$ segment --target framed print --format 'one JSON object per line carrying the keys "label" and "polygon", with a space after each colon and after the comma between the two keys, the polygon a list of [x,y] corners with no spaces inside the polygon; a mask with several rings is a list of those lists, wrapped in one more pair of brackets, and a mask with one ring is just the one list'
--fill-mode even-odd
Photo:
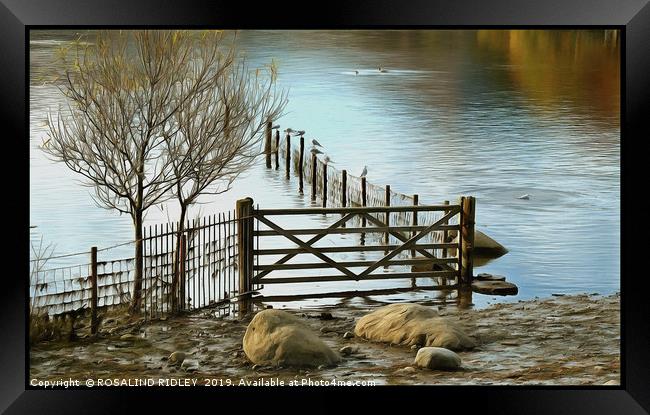
{"label": "framed print", "polygon": [[643,244],[634,242],[643,214],[634,211],[645,203],[635,179],[643,177],[642,143],[647,134],[650,8],[644,1],[600,2],[433,2],[319,5],[314,13],[272,4],[257,6],[220,2],[154,3],[2,1],[3,116],[6,131],[8,223],[16,228],[6,239],[11,267],[5,279],[2,408],[9,413],[71,412],[132,410],[152,394],[166,408],[213,397],[266,410],[298,398],[347,406],[330,394],[383,406],[427,399],[490,413],[647,413],[650,403],[647,391],[648,310],[640,261]]}

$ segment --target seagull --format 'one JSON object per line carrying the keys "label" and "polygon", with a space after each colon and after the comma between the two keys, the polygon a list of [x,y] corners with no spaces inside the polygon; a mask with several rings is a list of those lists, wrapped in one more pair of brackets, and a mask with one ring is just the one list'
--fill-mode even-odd
{"label": "seagull", "polygon": [[353,71],[355,72],[355,76],[359,74],[359,71],[357,70]]}
{"label": "seagull", "polygon": [[323,160],[325,164],[327,164],[331,162],[332,163],[336,163],[332,161],[329,156],[326,155]]}
{"label": "seagull", "polygon": [[364,168],[360,176],[361,177],[365,177],[367,174],[368,173],[367,166],[364,166]]}
{"label": "seagull", "polygon": [[297,136],[302,136],[306,133],[305,132],[304,130],[301,130],[297,131],[293,131],[294,135]]}
{"label": "seagull", "polygon": [[323,154],[320,150],[316,148],[313,148],[309,151],[313,154]]}
{"label": "seagull", "polygon": [[316,139],[312,139],[311,142],[313,146],[323,147]]}
{"label": "seagull", "polygon": [[284,130],[284,132],[290,134],[294,132],[294,130],[290,128],[288,128]]}
{"label": "seagull", "polygon": [[276,125],[272,126],[272,129],[279,129],[280,127],[279,123],[278,125]]}
{"label": "seagull", "polygon": [[529,194],[525,194],[517,198],[520,199],[524,200],[528,200],[530,199],[530,195]]}

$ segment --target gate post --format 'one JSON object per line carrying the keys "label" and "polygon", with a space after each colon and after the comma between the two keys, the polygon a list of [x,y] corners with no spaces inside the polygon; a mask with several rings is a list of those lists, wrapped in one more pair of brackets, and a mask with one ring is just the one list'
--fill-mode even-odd
{"label": "gate post", "polygon": [[461,248],[460,258],[461,264],[461,279],[460,284],[465,285],[471,285],[473,274],[473,252],[475,228],[475,198],[471,196],[461,198],[460,234]]}
{"label": "gate post", "polygon": [[[236,206],[237,230],[238,251],[239,289],[239,298],[243,299],[242,295],[250,291],[251,283],[253,272],[254,254],[253,250],[254,246],[253,229],[254,220],[253,215],[253,198],[245,198],[237,201]],[[240,305],[244,309],[239,312],[246,312],[246,302],[241,300]]]}

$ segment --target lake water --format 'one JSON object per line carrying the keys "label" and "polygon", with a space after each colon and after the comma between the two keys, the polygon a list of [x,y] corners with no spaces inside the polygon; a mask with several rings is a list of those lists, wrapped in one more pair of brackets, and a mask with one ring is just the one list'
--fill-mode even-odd
{"label": "lake water", "polygon": [[[477,228],[506,246],[510,253],[476,270],[504,275],[520,287],[519,296],[496,300],[489,296],[473,296],[476,305],[564,293],[588,292],[611,293],[620,290],[620,111],[619,48],[615,38],[600,31],[241,31],[238,44],[253,66],[274,60],[278,64],[280,85],[289,88],[289,103],[280,125],[306,131],[306,139],[317,138],[338,167],[357,175],[368,165],[368,181],[378,185],[390,184],[395,192],[420,195],[420,203],[437,203],[470,194],[477,198]],[[40,31],[30,34],[30,219],[32,239],[56,243],[56,254],[88,251],[90,246],[106,247],[133,239],[130,218],[96,207],[90,197],[90,189],[82,186],[77,175],[44,157],[38,146],[47,137],[44,122],[47,112],[64,103],[55,85],[43,82],[56,71],[55,52],[74,38],[74,32]],[[207,199],[191,215],[229,211],[240,197],[252,196],[261,207],[309,207],[309,196],[298,195],[296,178],[287,181],[281,171],[267,170],[261,162],[234,183],[231,192]],[[158,223],[178,211],[172,206],[150,209],[146,223]],[[129,246],[105,251],[106,259],[133,255]],[[51,261],[48,265],[86,263],[86,255]],[[376,69],[381,66],[389,71],[382,74]],[[517,199],[527,193],[530,200]],[[382,285],[395,286],[390,280]]]}

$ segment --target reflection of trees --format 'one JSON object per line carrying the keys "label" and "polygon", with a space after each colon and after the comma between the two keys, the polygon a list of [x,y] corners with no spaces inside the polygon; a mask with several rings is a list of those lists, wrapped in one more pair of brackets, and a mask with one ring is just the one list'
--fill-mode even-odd
{"label": "reflection of trees", "polygon": [[617,118],[620,110],[620,68],[618,31],[612,30],[478,30],[477,35],[477,42],[480,48],[486,51],[502,53],[508,65],[506,69],[510,79],[521,93],[538,103],[540,108],[554,107],[568,102],[598,118]]}

